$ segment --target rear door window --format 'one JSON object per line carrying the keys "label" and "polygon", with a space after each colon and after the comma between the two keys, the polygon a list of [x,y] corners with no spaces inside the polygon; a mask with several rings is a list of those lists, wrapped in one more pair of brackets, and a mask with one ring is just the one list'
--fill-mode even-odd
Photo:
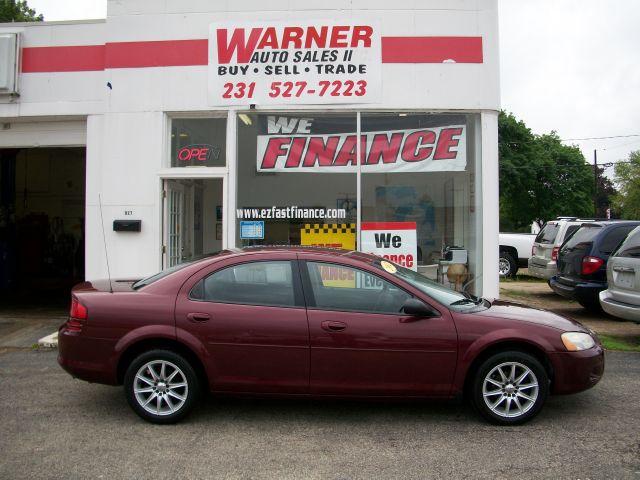
{"label": "rear door window", "polygon": [[562,249],[563,251],[572,250],[578,248],[582,249],[592,244],[593,239],[601,230],[601,226],[597,225],[592,226],[583,226],[577,230],[573,236],[567,240]]}

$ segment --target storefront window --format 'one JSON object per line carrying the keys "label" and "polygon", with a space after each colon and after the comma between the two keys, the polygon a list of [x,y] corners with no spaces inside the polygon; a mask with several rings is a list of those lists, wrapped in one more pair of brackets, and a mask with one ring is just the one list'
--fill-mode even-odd
{"label": "storefront window", "polygon": [[226,166],[226,118],[176,119],[172,119],[171,130],[171,152],[170,163],[171,167],[217,167]]}
{"label": "storefront window", "polygon": [[363,150],[362,199],[362,224],[365,229],[370,222],[390,225],[388,230],[392,231],[415,225],[415,258],[399,257],[394,260],[443,283],[447,283],[446,269],[453,263],[463,264],[468,269],[463,284],[474,278],[470,261],[479,259],[476,230],[477,214],[474,183],[476,163],[475,141],[476,135],[473,115],[444,114],[389,114],[363,113],[361,117],[362,136],[366,139],[366,146]]}
{"label": "storefront window", "polygon": [[[356,248],[356,177],[352,169],[355,164],[356,114],[301,113],[297,114],[240,114],[238,118],[238,142],[237,245],[271,244],[318,245],[352,249]],[[346,168],[331,167],[336,163]]]}
{"label": "storefront window", "polygon": [[[240,114],[238,118],[238,150],[237,245],[267,244],[318,245],[371,251],[443,283],[450,283],[460,288],[478,278],[481,258],[475,178],[479,178],[479,115],[468,114],[390,113],[368,113],[361,113],[360,141],[361,163],[361,186],[358,192],[357,139],[357,114],[302,113],[258,114]],[[454,278],[446,273],[453,263],[462,275]],[[357,212],[358,194],[362,211],[359,225]],[[359,227],[362,245],[357,245]]]}

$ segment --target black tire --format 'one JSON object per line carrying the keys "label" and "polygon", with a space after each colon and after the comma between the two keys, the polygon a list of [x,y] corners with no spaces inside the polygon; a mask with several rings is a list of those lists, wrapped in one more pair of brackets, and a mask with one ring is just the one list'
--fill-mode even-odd
{"label": "black tire", "polygon": [[584,299],[578,300],[578,303],[584,308],[594,313],[602,313],[604,312],[597,296],[595,299]]}
{"label": "black tire", "polygon": [[545,369],[536,358],[526,353],[517,351],[506,351],[493,355],[484,361],[476,371],[472,383],[471,399],[476,410],[491,423],[506,425],[517,425],[528,421],[539,413],[547,399],[549,392],[549,378]]}
{"label": "black tire", "polygon": [[518,270],[518,265],[515,259],[512,254],[506,251],[499,251],[499,273],[500,277],[514,277]]}
{"label": "black tire", "polygon": [[132,409],[143,419],[152,423],[163,424],[176,423],[190,413],[198,400],[200,388],[197,375],[189,362],[182,356],[172,351],[164,350],[151,350],[141,354],[133,360],[127,369],[124,379],[124,387],[127,400]]}

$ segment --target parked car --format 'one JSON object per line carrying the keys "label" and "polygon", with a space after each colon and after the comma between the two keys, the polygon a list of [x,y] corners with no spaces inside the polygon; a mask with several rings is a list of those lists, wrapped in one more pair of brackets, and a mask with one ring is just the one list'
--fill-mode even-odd
{"label": "parked car", "polygon": [[499,233],[499,275],[502,277],[510,277],[515,275],[520,267],[527,268],[528,259],[531,257],[533,244],[537,234],[519,233]]}
{"label": "parked car", "polygon": [[600,303],[605,312],[622,319],[634,321],[640,324],[640,227],[635,227],[615,252],[610,257],[607,266],[607,276],[608,288],[599,294]]}
{"label": "parked car", "polygon": [[608,258],[614,250],[635,227],[640,225],[640,221],[598,221],[600,222],[585,223],[564,243],[559,252],[557,263],[557,274],[550,279],[549,286],[559,295],[576,300],[586,309],[600,311],[599,293],[607,288],[606,268]]}
{"label": "parked car", "polygon": [[83,380],[112,385],[123,384],[127,400],[137,415],[153,423],[176,423],[192,409],[201,390],[209,389],[216,395],[287,395],[320,397],[451,398],[465,394],[483,417],[498,424],[519,424],[538,414],[549,394],[575,393],[594,386],[603,375],[604,353],[598,338],[576,321],[545,311],[456,292],[415,272],[373,255],[342,250],[284,247],[262,247],[222,252],[212,257],[181,265],[139,281],[97,281],[81,283],[72,289],[69,320],[59,328],[59,363],[68,373]]}
{"label": "parked car", "polygon": [[547,280],[547,281],[557,273],[557,257],[561,246],[583,223],[596,221],[593,219],[582,219],[575,217],[560,217],[557,219],[546,222],[533,243],[532,255],[528,261],[528,271],[529,275]]}

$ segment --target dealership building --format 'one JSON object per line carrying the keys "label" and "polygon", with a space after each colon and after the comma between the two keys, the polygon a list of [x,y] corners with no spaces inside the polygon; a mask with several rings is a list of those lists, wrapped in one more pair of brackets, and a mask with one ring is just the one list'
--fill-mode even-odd
{"label": "dealership building", "polygon": [[497,0],[418,1],[344,0],[206,2],[201,0],[108,1],[106,20],[0,24],[0,290],[40,289],[69,284],[83,278],[139,278],[183,261],[225,248],[264,244],[317,245],[376,252],[445,284],[456,281],[445,273],[452,263],[465,265],[462,282],[470,291],[488,296],[498,296],[498,143],[499,81]]}

